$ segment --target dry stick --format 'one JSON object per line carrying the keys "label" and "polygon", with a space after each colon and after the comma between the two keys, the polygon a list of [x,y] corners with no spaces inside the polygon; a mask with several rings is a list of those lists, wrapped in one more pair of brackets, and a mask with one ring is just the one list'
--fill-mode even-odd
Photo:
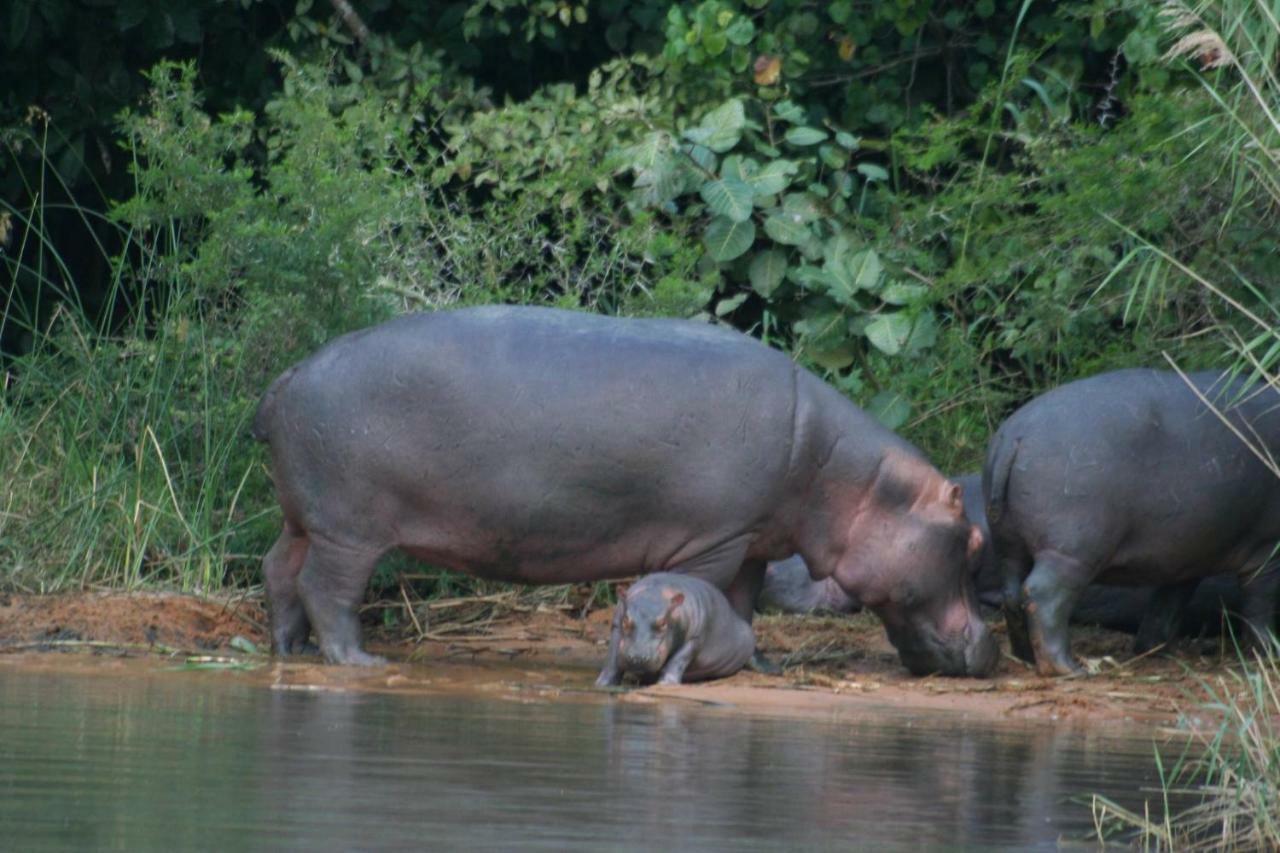
{"label": "dry stick", "polygon": [[402,579],[399,585],[405,608],[408,613],[420,640],[425,633],[409,600],[403,579]]}

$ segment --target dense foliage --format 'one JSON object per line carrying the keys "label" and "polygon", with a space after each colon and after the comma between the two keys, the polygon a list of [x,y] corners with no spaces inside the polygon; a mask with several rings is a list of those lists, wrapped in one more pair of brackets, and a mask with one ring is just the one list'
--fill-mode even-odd
{"label": "dense foliage", "polygon": [[955,472],[978,464],[998,418],[1033,393],[1077,375],[1172,357],[1188,368],[1222,358],[1222,332],[1265,357],[1258,330],[1232,304],[1269,317],[1278,275],[1273,204],[1256,164],[1260,149],[1223,121],[1212,55],[1164,56],[1177,37],[1155,4],[1105,0],[1059,4],[762,0],[465,0],[440,4],[258,0],[198,3],[16,0],[0,69],[13,84],[0,102],[0,130],[9,164],[0,177],[0,241],[7,294],[0,337],[6,384],[0,408],[0,584],[23,587],[154,581],[206,588],[257,581],[258,560],[277,523],[261,454],[245,426],[262,389],[279,369],[333,335],[398,312],[464,302],[548,303],[610,313],[684,315],[733,324],[790,351]]}

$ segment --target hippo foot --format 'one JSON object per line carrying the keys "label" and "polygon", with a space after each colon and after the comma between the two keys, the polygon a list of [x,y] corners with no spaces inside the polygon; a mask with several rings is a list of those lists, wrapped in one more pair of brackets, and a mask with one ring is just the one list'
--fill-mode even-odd
{"label": "hippo foot", "polygon": [[321,656],[321,649],[315,644],[307,640],[299,640],[293,642],[289,647],[282,650],[278,645],[273,648],[273,654],[280,657],[293,656]]}
{"label": "hippo foot", "polygon": [[613,672],[606,670],[600,673],[594,683],[596,688],[605,688],[616,687],[621,684],[621,674],[617,672]]}
{"label": "hippo foot", "polygon": [[748,661],[745,668],[752,671],[768,675],[781,675],[783,671],[782,667],[768,659],[763,653],[756,651]]}
{"label": "hippo foot", "polygon": [[1031,641],[1028,623],[1026,615],[1016,603],[1010,606],[1007,601],[1004,607],[1004,613],[1011,650],[1014,656],[1027,663],[1036,663],[1036,656]]}
{"label": "hippo foot", "polygon": [[678,685],[682,684],[682,680],[680,676],[672,674],[665,674],[658,679],[657,684],[660,686]]}
{"label": "hippo foot", "polygon": [[333,664],[372,667],[376,667],[389,665],[387,659],[381,656],[370,654],[357,647],[340,650],[327,650],[324,655],[327,661]]}

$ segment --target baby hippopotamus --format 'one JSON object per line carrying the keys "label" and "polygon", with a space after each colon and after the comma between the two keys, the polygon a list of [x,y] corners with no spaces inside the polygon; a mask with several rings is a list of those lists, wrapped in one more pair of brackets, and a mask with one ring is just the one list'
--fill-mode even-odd
{"label": "baby hippopotamus", "polygon": [[755,638],[750,625],[736,613],[722,592],[707,581],[688,575],[660,572],[645,576],[620,595],[613,619],[608,658],[596,682],[597,686],[619,685],[625,673],[634,673],[645,683],[675,684],[726,677],[740,671],[755,651]]}

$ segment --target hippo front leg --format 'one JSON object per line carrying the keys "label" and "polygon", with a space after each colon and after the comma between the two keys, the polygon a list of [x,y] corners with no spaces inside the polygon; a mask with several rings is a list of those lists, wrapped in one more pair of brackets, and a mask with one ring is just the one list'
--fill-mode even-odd
{"label": "hippo front leg", "polygon": [[610,638],[606,661],[595,682],[595,687],[611,687],[620,685],[622,680],[622,673],[618,663],[618,647],[622,631],[623,607],[617,606],[612,620]]}
{"label": "hippo front leg", "polygon": [[1034,567],[1023,585],[1028,632],[1038,674],[1046,676],[1077,674],[1083,670],[1071,655],[1069,647],[1068,620],[1076,602],[1091,578],[1091,572],[1078,561],[1055,552],[1043,552],[1037,554]]}
{"label": "hippo front leg", "polygon": [[[737,614],[750,626],[753,621],[756,605],[763,587],[768,564],[763,560],[749,560],[744,562],[725,593],[726,597]],[[763,674],[776,675],[782,672],[781,667],[771,661],[757,648],[747,664],[747,668]]]}
{"label": "hippo front leg", "polygon": [[698,644],[697,640],[691,638],[686,640],[676,652],[672,654],[662,669],[657,684],[666,685],[677,685],[682,683],[684,674],[686,670],[696,655]]}

